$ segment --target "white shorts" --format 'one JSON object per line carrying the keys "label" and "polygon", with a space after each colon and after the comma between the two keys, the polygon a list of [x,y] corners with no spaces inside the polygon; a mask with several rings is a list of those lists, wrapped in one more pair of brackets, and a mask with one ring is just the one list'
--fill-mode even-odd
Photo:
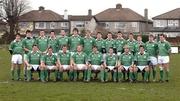
{"label": "white shorts", "polygon": [[101,66],[100,68],[100,65],[92,65],[91,68],[92,66],[92,70],[100,70]]}
{"label": "white shorts", "polygon": [[162,64],[169,63],[169,56],[158,56],[158,64]]}
{"label": "white shorts", "polygon": [[78,70],[82,70],[86,69],[86,65],[84,64],[77,64],[77,68]]}
{"label": "white shorts", "polygon": [[121,52],[117,52],[117,55],[120,56],[121,54]]}
{"label": "white shorts", "polygon": [[57,53],[53,53],[53,55],[57,56]]}
{"label": "white shorts", "polygon": [[31,70],[32,68],[36,71],[39,67],[39,65],[32,65],[29,67],[27,67],[27,70]]}
{"label": "white shorts", "polygon": [[49,70],[52,70],[55,66],[47,66],[48,71]]}
{"label": "white shorts", "polygon": [[157,58],[152,56],[151,55],[150,60],[153,65],[157,65]]}
{"label": "white shorts", "polygon": [[128,70],[131,66],[123,66],[123,67],[127,72]]}
{"label": "white shorts", "polygon": [[23,59],[22,61],[22,55],[18,54],[15,54],[13,55],[12,56],[11,62],[15,64],[22,64]]}
{"label": "white shorts", "polygon": [[143,71],[144,68],[148,66],[136,66],[141,70],[139,71]]}
{"label": "white shorts", "polygon": [[73,56],[75,52],[70,52],[71,54],[71,56]]}
{"label": "white shorts", "polygon": [[69,69],[69,65],[63,65],[62,64],[63,70],[68,70]]}
{"label": "white shorts", "polygon": [[108,66],[107,65],[108,69],[112,70],[116,67],[114,66]]}

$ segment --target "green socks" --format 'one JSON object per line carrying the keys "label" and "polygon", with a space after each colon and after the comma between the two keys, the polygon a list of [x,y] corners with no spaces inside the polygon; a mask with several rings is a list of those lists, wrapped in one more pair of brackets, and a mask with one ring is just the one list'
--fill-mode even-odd
{"label": "green socks", "polygon": [[160,80],[164,81],[163,80],[164,73],[163,70],[160,70]]}
{"label": "green socks", "polygon": [[30,81],[31,79],[31,70],[27,70],[27,80]]}
{"label": "green socks", "polygon": [[117,72],[113,72],[113,81],[116,82],[117,78]]}
{"label": "green socks", "polygon": [[104,82],[104,78],[105,70],[101,70],[100,73],[100,78],[101,82]]}
{"label": "green socks", "polygon": [[169,80],[169,71],[165,71],[166,76],[166,80]]}
{"label": "green socks", "polygon": [[138,73],[136,72],[134,72],[134,78],[136,81],[138,77]]}
{"label": "green socks", "polygon": [[17,79],[20,79],[20,68],[18,68],[17,71]]}
{"label": "green socks", "polygon": [[74,81],[78,80],[77,79],[77,71],[73,71]]}
{"label": "green socks", "polygon": [[91,70],[89,68],[87,71],[87,81],[90,81],[91,75]]}
{"label": "green socks", "polygon": [[11,77],[13,81],[14,79],[14,70],[11,70]]}
{"label": "green socks", "polygon": [[40,77],[41,81],[45,81],[45,70],[41,70],[40,73]]}
{"label": "green socks", "polygon": [[122,72],[118,72],[117,77],[118,81],[121,81],[122,77]]}

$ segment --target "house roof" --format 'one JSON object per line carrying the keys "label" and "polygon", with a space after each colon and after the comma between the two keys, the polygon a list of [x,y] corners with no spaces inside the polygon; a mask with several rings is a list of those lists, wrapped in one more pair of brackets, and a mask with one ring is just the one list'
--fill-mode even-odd
{"label": "house roof", "polygon": [[[116,7],[117,8],[110,8],[103,11],[95,15],[96,20],[99,21],[111,21],[109,22],[118,21],[146,21],[145,17],[143,17],[143,16],[128,8],[122,8],[122,5],[121,4],[117,4]],[[147,21],[151,22],[150,20]]]}
{"label": "house roof", "polygon": [[39,10],[33,10],[24,14],[19,17],[19,21],[65,21],[62,16],[55,12],[50,10],[45,10],[44,7],[39,7]]}
{"label": "house roof", "polygon": [[180,19],[180,8],[176,8],[176,9],[169,11],[160,15],[156,16],[152,18],[153,20],[158,19],[163,19],[161,20],[166,19]]}
{"label": "house roof", "polygon": [[72,21],[89,21],[94,17],[92,16],[86,15],[88,16],[84,15],[69,15],[69,20]]}

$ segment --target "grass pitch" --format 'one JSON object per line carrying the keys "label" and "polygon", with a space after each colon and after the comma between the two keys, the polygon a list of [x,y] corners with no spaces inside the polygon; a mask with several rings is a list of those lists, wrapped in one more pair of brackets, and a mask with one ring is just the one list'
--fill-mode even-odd
{"label": "grass pitch", "polygon": [[[142,83],[132,83],[134,84],[126,83],[115,83],[111,82],[107,83],[93,82],[88,83],[78,82],[61,82],[53,83],[55,82],[42,83],[38,81],[29,82],[19,81],[14,81],[10,80],[10,55],[6,49],[0,49],[0,101],[121,101],[175,101],[180,101],[180,95],[179,97],[180,91],[180,54],[175,54],[177,55],[172,54],[171,56],[170,73],[170,82],[168,83],[150,83],[146,84]],[[159,73],[156,74],[159,76]]]}

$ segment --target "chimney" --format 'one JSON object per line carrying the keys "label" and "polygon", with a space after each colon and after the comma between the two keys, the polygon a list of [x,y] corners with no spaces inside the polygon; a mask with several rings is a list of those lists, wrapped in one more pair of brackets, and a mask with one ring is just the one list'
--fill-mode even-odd
{"label": "chimney", "polygon": [[146,9],[148,8],[144,9],[144,17],[147,21],[148,19],[148,9]]}
{"label": "chimney", "polygon": [[123,6],[119,3],[120,4],[116,4],[116,9],[121,9],[122,7]]}
{"label": "chimney", "polygon": [[68,20],[68,12],[66,8],[64,11],[64,20]]}
{"label": "chimney", "polygon": [[43,11],[45,8],[42,6],[40,6],[39,9],[39,11]]}
{"label": "chimney", "polygon": [[92,16],[92,10],[90,8],[88,11],[88,16]]}

